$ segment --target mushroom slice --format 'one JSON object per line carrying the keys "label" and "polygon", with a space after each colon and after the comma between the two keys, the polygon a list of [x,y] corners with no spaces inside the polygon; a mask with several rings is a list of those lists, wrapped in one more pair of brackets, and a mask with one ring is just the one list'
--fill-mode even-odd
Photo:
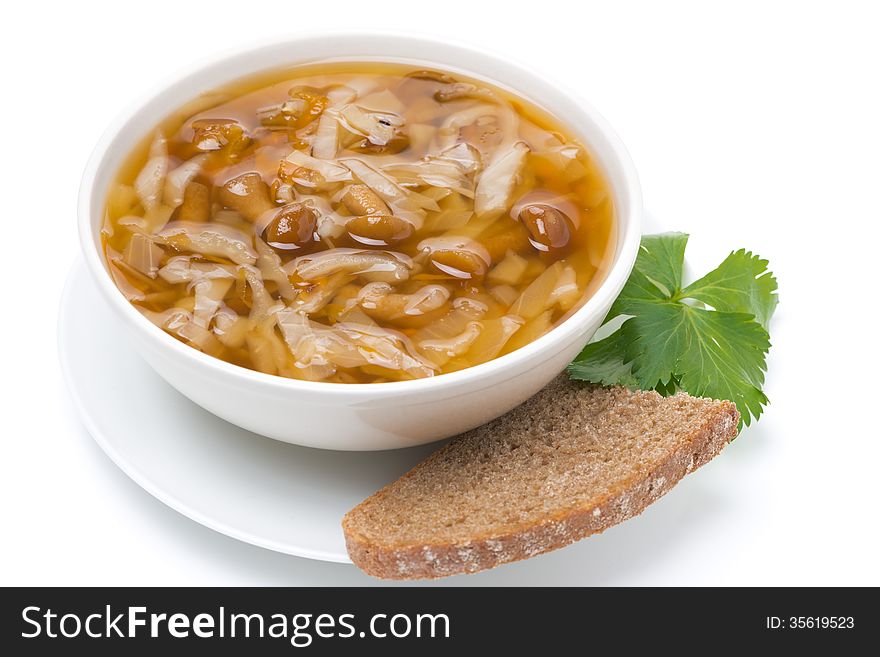
{"label": "mushroom slice", "polygon": [[416,229],[420,228],[424,219],[424,211],[439,211],[439,206],[436,201],[422,194],[405,189],[399,185],[390,177],[360,160],[356,159],[346,159],[339,161],[349,168],[356,177],[370,188],[383,200],[389,205],[395,215],[412,223]]}
{"label": "mushroom slice", "polygon": [[508,210],[512,203],[512,192],[517,183],[529,149],[524,142],[519,141],[512,144],[504,151],[496,153],[493,159],[479,177],[477,184],[474,203],[477,216],[496,216]]}
{"label": "mushroom slice", "polygon": [[[304,167],[289,164],[283,160],[280,165],[278,174],[285,182],[283,183],[304,194],[311,194],[326,187],[327,183],[322,174],[315,170]],[[293,201],[292,196],[286,202]],[[277,193],[275,201],[278,202]]]}
{"label": "mushroom slice", "polygon": [[351,214],[359,216],[366,215],[383,215],[390,214],[390,210],[384,202],[369,186],[362,184],[352,184],[345,188],[345,192],[340,199],[342,203]]}
{"label": "mushroom slice", "polygon": [[263,180],[261,175],[256,172],[249,172],[237,176],[227,181],[219,190],[219,200],[226,207],[235,210],[251,222],[256,222],[265,214],[277,208],[270,195],[270,188]]}
{"label": "mushroom slice", "polygon": [[184,190],[182,202],[178,211],[177,218],[180,221],[199,222],[206,222],[210,220],[211,216],[211,191],[209,187],[192,179],[187,185]]}
{"label": "mushroom slice", "polygon": [[235,119],[219,119],[208,118],[195,120],[191,125],[193,132],[192,144],[199,150],[207,152],[214,151],[222,151],[229,160],[236,160],[251,143],[251,139],[246,133],[243,127]]}
{"label": "mushroom slice", "polygon": [[194,224],[182,222],[173,222],[154,238],[157,242],[171,247],[179,251],[196,253],[204,256],[229,258],[233,263],[253,265],[256,261],[257,255],[251,245],[251,238],[240,231],[222,224]]}
{"label": "mushroom slice", "polygon": [[479,243],[467,237],[451,236],[447,235],[429,238],[421,241],[418,246],[419,250],[432,265],[442,272],[455,278],[463,279],[478,278],[485,274],[492,262],[491,258],[487,250]]}
{"label": "mushroom slice", "polygon": [[536,204],[550,206],[558,210],[567,216],[575,228],[578,228],[580,223],[579,219],[580,215],[575,194],[561,194],[544,189],[536,189],[525,194],[514,203],[508,216],[517,221],[522,210],[527,206]]}
{"label": "mushroom slice", "polygon": [[288,91],[289,99],[281,103],[256,110],[262,126],[269,128],[298,129],[305,127],[321,115],[328,103],[328,99],[324,94],[323,90],[307,86],[295,86]]}
{"label": "mushroom slice", "polygon": [[285,266],[286,271],[297,276],[302,280],[311,281],[340,272],[344,272],[362,277],[367,280],[395,283],[408,279],[413,266],[412,260],[404,254],[386,251],[369,251],[345,248],[335,248],[313,254],[301,256],[293,260]]}
{"label": "mushroom slice", "polygon": [[572,219],[566,214],[557,208],[549,205],[539,204],[530,204],[522,207],[517,215],[519,219],[529,232],[529,241],[535,249],[544,252],[563,249],[569,244],[572,232],[570,226]]}
{"label": "mushroom slice", "polygon": [[269,246],[280,251],[291,251],[301,248],[314,240],[314,235],[317,224],[318,215],[314,208],[304,203],[292,202],[277,210],[268,224],[262,232]]}
{"label": "mushroom slice", "polygon": [[357,242],[370,246],[388,246],[406,240],[413,234],[414,228],[412,224],[398,217],[388,214],[371,214],[353,217],[346,222],[346,229],[350,237]]}

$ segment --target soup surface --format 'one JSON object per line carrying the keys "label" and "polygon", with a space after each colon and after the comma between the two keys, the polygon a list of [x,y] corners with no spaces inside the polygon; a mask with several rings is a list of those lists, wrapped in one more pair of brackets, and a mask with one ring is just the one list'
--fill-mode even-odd
{"label": "soup surface", "polygon": [[314,381],[367,383],[428,377],[480,364],[528,344],[559,324],[582,303],[601,280],[613,249],[613,209],[607,183],[587,152],[557,121],[524,99],[489,84],[451,73],[378,63],[335,63],[263,74],[204,95],[164,120],[123,167],[108,194],[103,241],[109,269],[124,296],[153,323],[192,347],[232,363],[271,374]]}

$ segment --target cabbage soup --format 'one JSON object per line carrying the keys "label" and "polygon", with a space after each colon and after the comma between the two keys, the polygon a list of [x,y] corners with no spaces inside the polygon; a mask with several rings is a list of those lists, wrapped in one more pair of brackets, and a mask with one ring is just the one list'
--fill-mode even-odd
{"label": "cabbage soup", "polygon": [[332,63],[257,75],[204,95],[163,120],[126,162],[109,190],[102,238],[108,267],[120,291],[150,321],[190,347],[237,365],[289,378],[340,383],[375,383],[435,376],[486,362],[531,343],[567,318],[602,280],[613,251],[614,206],[602,171],[568,129],[539,107],[509,91],[463,75],[396,64]]}

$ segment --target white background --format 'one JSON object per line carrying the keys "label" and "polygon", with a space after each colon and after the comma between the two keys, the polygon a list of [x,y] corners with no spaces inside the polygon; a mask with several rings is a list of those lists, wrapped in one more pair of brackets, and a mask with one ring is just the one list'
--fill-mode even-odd
{"label": "white background", "polygon": [[370,584],[353,566],[313,562],[253,548],[199,526],[153,500],[112,465],[78,423],[61,380],[55,346],[56,308],[66,274],[77,256],[75,201],[80,174],[93,145],[110,120],[145,91],[195,59],[233,45],[306,28],[381,27],[456,37],[509,55],[566,82],[600,109],[628,145],[642,179],[646,207],[668,228],[692,233],[689,258],[698,270],[721,260],[731,249],[744,246],[769,258],[780,283],[781,303],[773,325],[767,392],[772,402],[764,417],[716,459],[635,520],[562,551],[446,584],[880,584],[878,522],[877,342],[880,157],[880,23],[868,4],[759,3],[507,2],[230,2],[6,3],[4,21],[0,153],[2,408],[0,584],[216,584]]}

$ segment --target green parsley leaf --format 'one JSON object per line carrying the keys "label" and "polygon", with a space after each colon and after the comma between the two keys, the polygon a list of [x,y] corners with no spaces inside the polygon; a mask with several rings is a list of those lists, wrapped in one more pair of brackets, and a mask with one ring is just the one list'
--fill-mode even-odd
{"label": "green parsley leaf", "polygon": [[683,233],[671,232],[660,234],[643,236],[640,246],[639,260],[641,264],[640,270],[663,292],[665,296],[670,296],[678,292],[682,280],[684,255],[689,235]]}
{"label": "green parsley leaf", "polygon": [[717,268],[682,291],[681,297],[696,299],[714,308],[749,313],[755,316],[759,323],[766,329],[778,302],[776,278],[767,270],[768,262],[743,249],[730,254]]}
{"label": "green parsley leaf", "polygon": [[679,292],[683,271],[684,252],[689,235],[681,233],[665,233],[656,235],[646,235],[642,237],[636,264],[626,284],[612,307],[606,320],[621,314],[627,314],[626,304],[629,300],[640,299],[666,299]]}
{"label": "green parsley leaf", "polygon": [[746,425],[750,423],[751,417],[758,418],[768,400],[761,389],[766,368],[765,356],[770,346],[769,336],[764,328],[749,314],[712,311],[685,306],[684,314],[689,347],[683,353],[678,365],[680,387],[693,395],[733,401],[737,406]]}
{"label": "green parsley leaf", "polygon": [[638,382],[632,373],[632,362],[625,362],[624,356],[626,347],[627,336],[624,331],[618,330],[606,338],[590,345],[591,349],[590,358],[583,360],[576,360],[569,365],[569,372],[573,378],[586,380],[607,385],[622,385],[632,388],[638,388]]}
{"label": "green parsley leaf", "polygon": [[[767,326],[778,302],[776,279],[767,269],[768,262],[744,250],[731,253],[719,267],[689,286],[682,288],[683,260],[688,237],[680,232],[644,236],[633,272],[605,320],[609,322],[621,316],[625,318],[618,329],[603,339],[589,344],[568,368],[573,378],[604,384],[656,390],[667,396],[681,389],[692,395],[731,400],[736,404],[746,425],[759,417],[768,401],[762,390],[766,368],[766,354],[770,346]],[[698,307],[684,300],[700,301],[710,307]]]}

